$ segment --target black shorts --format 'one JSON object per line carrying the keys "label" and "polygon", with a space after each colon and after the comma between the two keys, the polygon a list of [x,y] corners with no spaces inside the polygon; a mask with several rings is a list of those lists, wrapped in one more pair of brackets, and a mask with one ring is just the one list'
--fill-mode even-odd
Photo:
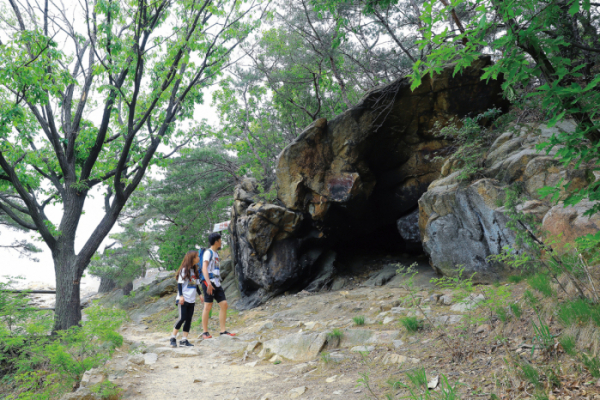
{"label": "black shorts", "polygon": [[213,294],[211,295],[208,294],[207,286],[206,286],[205,282],[202,282],[202,290],[204,297],[204,301],[207,303],[212,303],[214,299],[215,300],[219,303],[226,300],[225,292],[224,291],[222,287],[223,286],[217,287],[213,284]]}

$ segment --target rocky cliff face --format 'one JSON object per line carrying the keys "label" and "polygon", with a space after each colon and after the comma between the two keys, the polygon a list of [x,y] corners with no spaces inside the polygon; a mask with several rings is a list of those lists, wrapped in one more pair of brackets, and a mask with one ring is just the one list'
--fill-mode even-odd
{"label": "rocky cliff face", "polygon": [[583,169],[575,170],[562,167],[559,161],[553,158],[555,153],[536,152],[535,145],[559,131],[571,132],[576,127],[571,122],[564,122],[552,128],[530,124],[511,129],[499,136],[487,153],[482,179],[468,183],[457,181],[459,171],[452,171],[452,159],[448,160],[442,170],[442,177],[432,183],[419,201],[419,226],[424,249],[430,256],[432,266],[444,275],[456,275],[459,268],[464,268],[464,276],[475,274],[475,279],[481,282],[494,281],[510,272],[505,265],[489,261],[488,256],[501,253],[504,246],[513,246],[516,236],[506,225],[508,218],[503,205],[506,191],[510,185],[518,186],[523,198],[522,212],[531,214],[541,223],[543,229],[563,243],[572,241],[578,236],[597,232],[600,227],[600,217],[587,218],[582,215],[591,205],[582,203],[575,207],[564,208],[562,204],[552,206],[549,200],[540,198],[537,190],[545,186],[553,186],[563,179],[565,183],[570,182],[569,191],[586,186],[590,179],[595,179],[592,173]]}
{"label": "rocky cliff face", "polygon": [[492,81],[488,84],[481,80],[482,68],[490,63],[489,59],[481,59],[462,75],[452,76],[454,66],[449,66],[433,78],[426,77],[420,87],[411,93],[409,80],[405,77],[388,86],[372,90],[354,107],[330,121],[319,119],[312,124],[280,155],[277,170],[277,200],[270,203],[259,200],[254,181],[246,180],[235,191],[235,202],[232,212],[233,257],[243,299],[237,306],[243,308],[251,307],[292,287],[304,287],[317,277],[318,284],[310,286],[311,290],[317,290],[330,283],[337,270],[344,268],[339,256],[348,254],[357,246],[372,246],[385,241],[396,249],[408,251],[419,246],[416,208],[419,199],[433,181],[438,178],[442,165],[434,157],[449,154],[449,143],[434,136],[431,131],[436,122],[446,123],[449,119],[479,113],[493,107],[506,107],[500,96],[500,81]]}

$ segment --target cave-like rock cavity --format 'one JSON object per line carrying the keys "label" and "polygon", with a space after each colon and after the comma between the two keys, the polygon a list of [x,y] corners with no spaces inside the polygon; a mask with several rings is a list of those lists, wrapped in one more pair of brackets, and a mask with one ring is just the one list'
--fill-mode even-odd
{"label": "cave-like rock cavity", "polygon": [[355,106],[332,120],[320,119],[311,124],[280,155],[276,173],[277,199],[270,203],[259,199],[254,181],[246,180],[236,188],[231,227],[235,268],[243,298],[238,304],[239,308],[252,307],[275,295],[291,289],[319,290],[326,286],[347,262],[338,262],[352,258],[353,251],[362,251],[366,248],[393,253],[421,251],[417,213],[418,201],[431,182],[439,177],[443,158],[453,151],[452,143],[435,136],[433,128],[436,123],[447,124],[449,120],[477,114],[494,107],[507,108],[501,96],[501,80],[482,82],[483,68],[490,65],[490,58],[482,58],[462,74],[453,75],[454,66],[450,65],[433,78],[426,76],[416,91],[411,91],[409,78],[402,78],[390,85],[372,90]]}

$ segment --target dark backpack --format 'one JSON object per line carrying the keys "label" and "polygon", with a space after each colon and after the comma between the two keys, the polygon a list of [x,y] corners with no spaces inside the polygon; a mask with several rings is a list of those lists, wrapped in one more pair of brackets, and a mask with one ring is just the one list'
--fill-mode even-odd
{"label": "dark backpack", "polygon": [[[213,251],[208,248],[200,248],[199,252],[198,250],[199,256],[198,271],[200,276],[200,280],[201,282],[205,281],[202,270],[203,258],[205,251],[210,251],[210,253],[209,264],[212,260],[213,256]],[[209,273],[209,279],[211,279],[214,277],[212,273]]]}

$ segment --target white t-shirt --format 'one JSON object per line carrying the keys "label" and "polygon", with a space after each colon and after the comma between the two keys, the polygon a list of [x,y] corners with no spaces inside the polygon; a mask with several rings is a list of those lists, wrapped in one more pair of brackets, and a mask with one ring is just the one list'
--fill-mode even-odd
{"label": "white t-shirt", "polygon": [[[220,261],[219,256],[217,252],[207,248],[204,252],[202,266],[203,266],[205,261],[209,261],[208,268],[207,267],[209,275],[212,274],[213,277],[210,280],[215,287],[221,287],[220,278]],[[211,252],[212,254],[212,261],[211,258]]]}
{"label": "white t-shirt", "polygon": [[[185,302],[191,303],[195,303],[196,295],[197,293],[196,288],[198,284],[198,279],[192,270],[190,273],[190,280],[184,279],[184,271],[181,272],[178,278],[177,283],[182,285],[182,291],[183,297]],[[180,297],[178,291],[176,299],[178,302]]]}

